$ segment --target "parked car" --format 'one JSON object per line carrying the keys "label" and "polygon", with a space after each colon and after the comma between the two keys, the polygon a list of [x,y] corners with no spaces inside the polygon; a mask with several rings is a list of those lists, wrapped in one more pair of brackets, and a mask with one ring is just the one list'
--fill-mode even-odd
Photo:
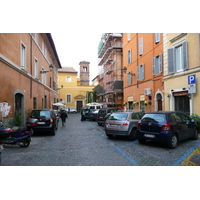
{"label": "parked car", "polygon": [[53,135],[55,135],[55,133],[58,127],[58,119],[54,111],[50,109],[34,109],[30,114],[28,118],[28,119],[33,118],[38,119],[38,125],[33,127],[32,130],[33,128],[34,133],[43,132],[49,132]]}
{"label": "parked car", "polygon": [[110,113],[112,113],[117,111],[120,110],[119,108],[115,107],[109,107],[105,108],[101,108],[98,113],[97,118],[97,120],[96,120],[99,126],[100,125],[104,125],[106,118],[105,119],[106,114],[108,119],[109,114],[108,116],[107,114]]}
{"label": "parked car", "polygon": [[137,135],[138,141],[141,143],[145,143],[147,139],[148,140],[152,140],[162,142],[167,144],[169,148],[173,148],[172,149],[176,148],[177,144],[178,141],[190,138],[197,140],[198,138],[198,133],[196,125],[194,121],[187,115],[181,112],[171,111],[168,112],[151,112],[144,115],[140,122],[138,122],[138,128]]}
{"label": "parked car", "polygon": [[[81,120],[84,121],[88,119],[89,119],[89,115],[88,115],[90,111],[90,109],[86,107],[85,107],[81,109]],[[83,117],[82,114],[84,110],[85,115]]]}
{"label": "parked car", "polygon": [[143,112],[115,112],[114,114],[113,112],[105,122],[105,132],[108,137],[111,138],[114,136],[127,136],[130,140],[134,140],[136,139],[137,127],[138,123],[144,114]]}
{"label": "parked car", "polygon": [[95,110],[91,110],[88,114],[88,116],[89,120],[94,121],[98,120],[97,119],[97,117],[99,110],[99,109]]}
{"label": "parked car", "polygon": [[67,108],[65,109],[67,113],[77,113],[77,110],[73,108]]}

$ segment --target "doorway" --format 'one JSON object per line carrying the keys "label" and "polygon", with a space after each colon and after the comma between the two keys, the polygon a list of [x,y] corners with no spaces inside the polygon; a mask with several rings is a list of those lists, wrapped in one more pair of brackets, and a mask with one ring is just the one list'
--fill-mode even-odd
{"label": "doorway", "polygon": [[14,116],[16,119],[19,118],[20,114],[22,119],[20,126],[21,125],[25,124],[24,123],[24,95],[21,93],[15,93],[14,100],[15,98],[15,114]]}

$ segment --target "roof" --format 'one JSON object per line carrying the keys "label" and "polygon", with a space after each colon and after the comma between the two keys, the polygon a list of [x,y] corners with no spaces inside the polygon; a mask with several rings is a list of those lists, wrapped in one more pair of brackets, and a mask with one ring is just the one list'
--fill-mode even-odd
{"label": "roof", "polygon": [[78,73],[78,71],[77,71],[72,67],[63,67],[62,69],[58,69],[58,72],[65,73]]}

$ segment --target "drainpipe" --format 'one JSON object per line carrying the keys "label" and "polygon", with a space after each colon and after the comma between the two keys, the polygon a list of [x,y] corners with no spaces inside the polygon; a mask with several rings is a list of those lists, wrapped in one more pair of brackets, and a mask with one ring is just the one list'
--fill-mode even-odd
{"label": "drainpipe", "polygon": [[30,71],[31,75],[30,82],[30,98],[32,98],[32,36],[30,33]]}

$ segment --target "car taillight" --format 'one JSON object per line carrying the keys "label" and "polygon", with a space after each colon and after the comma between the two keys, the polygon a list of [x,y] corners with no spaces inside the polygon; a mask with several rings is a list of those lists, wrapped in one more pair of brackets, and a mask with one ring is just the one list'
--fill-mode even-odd
{"label": "car taillight", "polygon": [[2,130],[6,131],[10,131],[11,133],[12,129],[10,128],[5,128]]}
{"label": "car taillight", "polygon": [[170,127],[170,123],[166,123],[166,124],[162,126],[162,130],[170,130],[171,128]]}
{"label": "car taillight", "polygon": [[138,122],[138,129],[142,128],[141,127],[141,122]]}
{"label": "car taillight", "polygon": [[54,120],[54,118],[50,118],[50,124],[53,124]]}
{"label": "car taillight", "polygon": [[126,126],[130,125],[129,124],[129,121],[127,120],[121,125]]}
{"label": "car taillight", "polygon": [[29,115],[28,120],[32,118],[30,117]]}

